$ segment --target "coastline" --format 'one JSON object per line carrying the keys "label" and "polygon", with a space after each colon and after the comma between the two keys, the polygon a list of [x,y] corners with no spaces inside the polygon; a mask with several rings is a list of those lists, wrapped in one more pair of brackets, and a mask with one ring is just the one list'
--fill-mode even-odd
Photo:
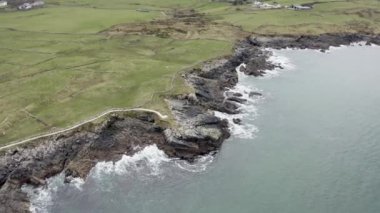
{"label": "coastline", "polygon": [[270,53],[263,48],[281,49],[285,48],[316,49],[324,51],[331,46],[347,45],[354,42],[363,41],[380,45],[380,38],[376,36],[336,35],[327,34],[319,37],[303,36],[299,37],[289,36],[280,37],[252,36],[238,44],[233,55],[227,58],[206,62],[200,68],[189,71],[185,76],[186,80],[194,87],[196,93],[169,98],[168,103],[179,126],[170,128],[160,125],[160,121],[149,113],[140,113],[131,117],[113,116],[99,126],[53,137],[39,143],[36,147],[28,146],[9,151],[0,157],[0,182],[1,186],[0,193],[2,211],[22,212],[29,211],[28,197],[19,188],[25,183],[37,186],[43,185],[45,179],[65,171],[67,181],[74,177],[84,178],[95,164],[99,161],[118,161],[123,154],[132,155],[137,151],[132,148],[138,145],[142,148],[154,143],[170,157],[184,159],[192,162],[198,155],[204,155],[219,149],[225,139],[229,137],[228,123],[215,116],[210,110],[214,110],[230,114],[235,114],[239,112],[237,104],[244,101],[239,94],[231,94],[225,98],[226,90],[235,86],[238,82],[236,67],[243,63],[247,66],[241,70],[247,75],[260,76],[265,75],[265,70],[276,68],[268,60]]}
{"label": "coastline", "polygon": [[121,113],[137,111],[144,112],[150,112],[156,115],[161,119],[163,120],[167,119],[168,115],[163,115],[159,112],[155,110],[148,109],[142,108],[134,108],[130,109],[111,109],[101,113],[101,114],[88,119],[80,123],[64,129],[49,133],[39,135],[19,141],[12,142],[7,145],[0,147],[0,152],[22,144],[27,143],[33,141],[40,140],[48,137],[57,135],[74,130],[92,122],[98,119],[110,115],[108,114],[117,113]]}

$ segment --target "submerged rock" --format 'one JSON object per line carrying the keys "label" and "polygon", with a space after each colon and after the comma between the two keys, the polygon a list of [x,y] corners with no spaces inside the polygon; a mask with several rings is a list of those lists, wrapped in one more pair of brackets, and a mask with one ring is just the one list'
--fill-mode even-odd
{"label": "submerged rock", "polygon": [[345,34],[332,34],[310,35],[297,35],[293,36],[289,35],[277,36],[269,36],[255,35],[251,36],[249,40],[253,45],[263,47],[268,47],[278,49],[288,48],[311,49],[326,50],[333,46],[337,47],[343,45],[349,45],[355,42],[361,42],[363,41],[369,44],[375,44],[380,45],[380,38],[378,35],[368,34],[352,34],[349,33]]}
{"label": "submerged rock", "polygon": [[242,103],[240,104],[245,103],[248,101],[246,99],[237,97],[230,97],[226,99],[229,101],[234,101],[232,102]]}
{"label": "submerged rock", "polygon": [[258,96],[262,96],[262,94],[258,92],[253,92],[253,91],[249,93],[249,97]]}
{"label": "submerged rock", "polygon": [[228,91],[225,93],[226,97],[242,97],[243,95],[243,94],[236,92],[232,92]]}
{"label": "submerged rock", "polygon": [[233,118],[233,121],[235,124],[239,124],[239,126],[242,122],[243,121],[239,118]]}

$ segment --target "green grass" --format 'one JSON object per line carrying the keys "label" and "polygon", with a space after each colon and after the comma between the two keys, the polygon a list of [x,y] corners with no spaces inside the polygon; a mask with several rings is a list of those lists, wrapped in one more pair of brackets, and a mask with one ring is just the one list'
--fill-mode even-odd
{"label": "green grass", "polygon": [[50,7],[27,11],[20,11],[9,13],[0,13],[0,19],[2,22],[0,25],[3,28],[11,28],[24,31],[35,31],[51,33],[73,33],[77,34],[84,33],[96,33],[118,23],[139,22],[151,20],[151,19],[160,17],[161,14],[157,11],[145,12],[139,12],[135,10],[123,10],[101,9],[82,7]]}
{"label": "green grass", "polygon": [[[268,34],[316,34],[330,32],[355,32],[359,29],[371,30],[376,33],[380,33],[380,3],[376,0],[357,0],[319,4],[311,11],[293,11],[285,9],[260,11],[253,9],[251,5],[233,6],[227,3],[212,3],[208,0],[108,0],[50,0],[45,8],[22,12],[18,11],[0,11],[0,144],[6,144],[12,141],[61,128],[67,127],[110,108],[121,107],[143,107],[156,109],[166,114],[170,113],[163,98],[167,95],[179,94],[191,91],[180,76],[182,71],[205,60],[230,53],[234,42],[230,33],[217,35],[211,34],[200,39],[184,40],[165,39],[152,36],[128,36],[108,38],[98,33],[116,24],[146,22],[151,20],[167,18],[166,12],[175,8],[193,8],[204,13],[213,21],[241,26],[245,31]],[[313,0],[276,0],[284,4],[309,2]],[[28,115],[25,110],[45,122],[47,126]],[[138,9],[148,9],[150,12],[139,12]]]}
{"label": "green grass", "polygon": [[[97,35],[90,35],[81,40],[77,40],[78,35],[59,35],[39,33],[33,33],[25,34],[24,32],[0,30],[0,54],[2,55],[0,69],[0,89],[1,93],[0,122],[7,120],[0,126],[3,134],[0,138],[2,143],[10,141],[40,132],[46,132],[54,127],[59,128],[68,126],[110,108],[119,107],[136,107],[141,106],[163,110],[162,102],[157,98],[150,102],[153,93],[166,91],[171,88],[171,83],[173,75],[186,68],[207,59],[228,53],[231,49],[231,44],[225,41],[205,40],[192,40],[184,41],[152,37],[130,36],[121,38],[107,39]],[[184,83],[176,78],[171,93],[180,93],[187,90]],[[50,126],[45,126],[26,114],[23,110],[27,111],[46,122]],[[11,40],[17,38],[17,45],[12,45]]]}
{"label": "green grass", "polygon": [[[334,1],[324,0],[322,4],[316,4],[312,10],[302,11],[295,11],[286,9],[262,10],[258,10],[250,5],[236,6],[232,7],[222,3],[218,8],[206,9],[205,12],[210,11],[210,15],[216,20],[222,22],[227,22],[242,27],[246,31],[264,34],[319,34],[328,32],[332,33],[345,32],[355,32],[365,30],[375,33],[380,33],[380,2],[377,0],[364,0]],[[277,2],[283,5],[298,4],[312,2],[312,0],[278,0]]]}

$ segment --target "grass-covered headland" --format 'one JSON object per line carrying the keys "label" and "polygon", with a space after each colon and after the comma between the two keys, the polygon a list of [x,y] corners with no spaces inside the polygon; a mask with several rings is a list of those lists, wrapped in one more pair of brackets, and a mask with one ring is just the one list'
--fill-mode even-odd
{"label": "grass-covered headland", "polygon": [[[236,41],[252,33],[270,35],[316,35],[324,33],[347,33],[380,34],[380,2],[376,0],[322,0],[314,2],[312,10],[298,11],[290,10],[285,8],[264,10],[253,7],[251,3],[239,5],[218,1],[198,0],[47,0],[45,6],[27,11],[19,11],[8,8],[0,10],[0,145],[39,134],[67,127],[111,108],[127,108],[142,107],[157,110],[165,114],[169,114],[164,98],[169,95],[192,92],[181,77],[181,72],[206,60],[229,54]],[[283,5],[311,3],[314,0],[276,0]]]}

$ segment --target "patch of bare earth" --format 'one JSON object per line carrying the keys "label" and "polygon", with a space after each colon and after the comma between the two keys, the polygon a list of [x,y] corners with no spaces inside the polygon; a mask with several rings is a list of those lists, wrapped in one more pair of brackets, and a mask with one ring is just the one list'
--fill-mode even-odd
{"label": "patch of bare earth", "polygon": [[143,23],[132,23],[116,25],[102,32],[100,32],[108,37],[131,35],[152,35],[163,38],[182,39],[204,39],[227,40],[237,40],[249,36],[249,33],[245,32],[239,27],[224,23],[216,23],[209,19],[205,15],[192,10],[174,10],[167,14],[169,19],[155,20]]}

